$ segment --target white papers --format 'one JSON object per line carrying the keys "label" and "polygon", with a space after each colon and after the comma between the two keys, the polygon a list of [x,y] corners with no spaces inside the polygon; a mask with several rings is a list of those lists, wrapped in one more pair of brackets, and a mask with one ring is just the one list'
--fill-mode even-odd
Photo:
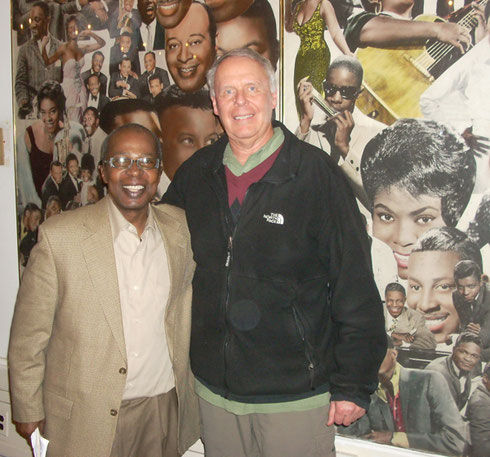
{"label": "white papers", "polygon": [[47,449],[49,442],[48,440],[41,436],[39,428],[35,428],[37,429],[32,433],[30,438],[31,440],[31,445],[34,453],[34,457],[46,457]]}

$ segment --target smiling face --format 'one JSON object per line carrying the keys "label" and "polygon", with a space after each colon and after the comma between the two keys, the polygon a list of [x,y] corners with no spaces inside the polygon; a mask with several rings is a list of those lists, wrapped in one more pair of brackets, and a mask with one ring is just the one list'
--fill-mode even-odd
{"label": "smiling face", "polygon": [[60,113],[54,101],[48,98],[43,98],[40,104],[40,109],[41,119],[44,125],[46,131],[49,135],[53,135],[58,132],[60,128],[59,124],[60,118]]}
{"label": "smiling face", "polygon": [[185,92],[193,92],[203,87],[206,82],[206,74],[213,62],[215,57],[215,49],[212,47],[209,32],[209,21],[208,16],[204,8],[199,4],[193,4],[188,13],[178,26],[174,28],[166,30],[166,58],[167,66],[176,84]]}
{"label": "smiling face", "polygon": [[416,198],[406,191],[395,186],[381,191],[374,197],[373,226],[373,235],[385,243],[392,249],[398,268],[398,275],[403,279],[407,279],[408,258],[417,239],[430,228],[446,226],[441,213],[441,198],[427,195],[420,195]]}
{"label": "smiling face", "polygon": [[36,40],[42,39],[47,33],[49,22],[49,18],[45,16],[43,9],[38,6],[36,6],[31,9],[29,16],[29,26],[31,31],[32,37]]}
{"label": "smiling face", "polygon": [[138,10],[140,14],[142,21],[147,25],[151,23],[155,19],[156,15],[157,4],[157,0],[138,0]]}
{"label": "smiling face", "polygon": [[424,315],[428,329],[433,333],[437,342],[442,343],[446,341],[451,334],[458,332],[460,322],[457,312],[453,304],[452,294],[455,289],[453,271],[456,264],[460,259],[459,254],[455,252],[443,251],[426,251],[422,252],[414,252],[410,255],[408,273],[408,282],[407,305],[419,311]]}
{"label": "smiling face", "polygon": [[468,277],[459,279],[456,280],[456,284],[458,292],[463,298],[466,302],[471,303],[475,300],[479,293],[481,288],[481,279],[473,276]]}
{"label": "smiling face", "polygon": [[61,183],[63,175],[62,171],[62,166],[54,165],[51,167],[50,173],[53,179],[58,185]]}
{"label": "smiling face", "polygon": [[172,106],[161,113],[160,119],[160,123],[162,127],[163,147],[165,160],[164,169],[168,177],[172,180],[175,173],[182,163],[193,155],[195,151],[205,146],[216,142],[218,138],[217,127],[217,121],[212,112],[213,111],[181,106]]}
{"label": "smiling face", "polygon": [[212,99],[215,114],[219,117],[224,129],[228,136],[233,149],[233,145],[255,152],[267,143],[273,134],[271,119],[277,102],[277,93],[271,93],[268,75],[265,70],[258,62],[246,57],[230,57],[221,63],[215,74],[215,95]]}
{"label": "smiling face", "polygon": [[80,169],[79,168],[79,164],[77,159],[72,160],[68,161],[67,166],[68,173],[72,176],[76,178],[78,178],[79,173]]}
{"label": "smiling face", "polygon": [[166,29],[175,27],[180,23],[188,11],[192,3],[192,0],[157,0],[157,8],[156,13],[157,19],[161,26]]}
{"label": "smiling face", "polygon": [[67,23],[66,27],[67,31],[67,36],[69,40],[76,40],[79,33],[79,30],[77,22],[78,21],[72,20]]}
{"label": "smiling face", "polygon": [[[136,218],[146,214],[150,202],[156,192],[162,169],[141,170],[134,162],[129,169],[113,168],[106,162],[101,169],[102,180],[107,184],[110,197],[123,216],[130,222]],[[137,130],[123,130],[114,135],[110,141],[106,161],[113,157],[127,157],[133,159],[147,157],[158,158],[153,139],[148,133]]]}
{"label": "smiling face", "polygon": [[87,82],[87,86],[89,93],[96,98],[100,90],[100,83],[99,78],[95,75],[93,75],[88,78]]}
{"label": "smiling face", "polygon": [[480,360],[481,350],[480,346],[472,342],[464,342],[454,348],[452,356],[452,360],[459,369],[463,371],[468,372],[472,371],[476,365]]}
{"label": "smiling face", "polygon": [[93,56],[92,61],[92,70],[96,73],[98,74],[101,71],[104,60],[104,59],[103,55],[99,54],[97,54]]}
{"label": "smiling face", "polygon": [[215,18],[216,22],[228,21],[244,13],[250,6],[254,0],[205,0],[205,3],[211,8]]}
{"label": "smiling face", "polygon": [[124,35],[119,38],[119,43],[120,49],[122,53],[126,53],[129,52],[132,42],[132,40],[130,36],[128,36]]}
{"label": "smiling face", "polygon": [[222,55],[229,51],[240,48],[249,48],[255,51],[264,57],[271,61],[271,43],[269,43],[264,21],[259,18],[252,18],[239,16],[231,20],[217,24],[217,54]]}
{"label": "smiling face", "polygon": [[149,53],[144,56],[144,66],[147,72],[148,71],[149,72],[154,70],[156,66],[156,64],[155,57],[150,53]]}
{"label": "smiling face", "polygon": [[394,318],[396,318],[400,316],[403,310],[406,298],[404,294],[399,291],[388,291],[385,296],[385,301],[387,309],[390,315]]}
{"label": "smiling face", "polygon": [[131,12],[132,8],[133,8],[134,0],[124,0],[123,4],[123,8],[125,12]]}

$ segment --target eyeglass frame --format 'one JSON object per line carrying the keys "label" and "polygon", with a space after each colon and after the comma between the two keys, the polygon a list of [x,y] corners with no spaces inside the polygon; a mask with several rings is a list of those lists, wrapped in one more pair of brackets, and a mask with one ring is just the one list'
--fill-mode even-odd
{"label": "eyeglass frame", "polygon": [[[103,161],[104,164],[108,165],[112,168],[123,170],[128,170],[132,168],[135,162],[138,169],[145,171],[149,171],[161,168],[160,167],[162,162],[163,161],[159,158],[146,157],[142,157],[135,159],[124,157],[112,157]],[[113,160],[123,158],[131,161],[128,167],[119,167],[114,164]],[[147,159],[152,159],[156,160],[155,166],[151,168],[144,168],[140,166],[140,162]]]}
{"label": "eyeglass frame", "polygon": [[[358,90],[356,86],[338,86],[334,84],[330,83],[325,79],[322,83],[322,88],[324,92],[325,96],[330,96],[328,97],[334,96],[339,91],[342,98],[342,99],[347,100],[354,100],[360,95],[363,90],[361,86]],[[346,96],[342,91],[346,89],[356,89],[354,94],[351,96]],[[327,92],[326,85],[330,85],[332,89],[335,89],[333,93],[329,94],[327,94]]]}

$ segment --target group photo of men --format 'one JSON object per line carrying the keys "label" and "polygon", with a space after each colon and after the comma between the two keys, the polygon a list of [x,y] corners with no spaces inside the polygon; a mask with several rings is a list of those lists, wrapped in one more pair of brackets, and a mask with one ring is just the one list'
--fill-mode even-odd
{"label": "group photo of men", "polygon": [[486,104],[490,94],[490,2],[479,0],[12,0],[12,47],[20,287],[11,331],[9,363],[13,416],[18,431],[26,440],[37,429],[50,440],[48,457],[100,455],[118,457],[183,455],[200,437],[207,457],[260,457],[335,456],[334,434],[395,447],[462,457],[490,456],[490,118]]}

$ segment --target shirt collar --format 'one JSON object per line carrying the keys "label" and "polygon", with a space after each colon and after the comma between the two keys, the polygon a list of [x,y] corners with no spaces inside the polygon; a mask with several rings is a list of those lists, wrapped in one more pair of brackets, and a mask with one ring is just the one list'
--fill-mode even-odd
{"label": "shirt collar", "polygon": [[[114,242],[116,241],[120,234],[125,231],[128,231],[138,236],[137,231],[133,224],[126,220],[117,207],[114,203],[110,195],[108,197],[109,216],[112,233]],[[153,211],[150,204],[148,206],[148,217],[141,238],[147,230],[156,230],[156,224],[155,219],[153,215]]]}
{"label": "shirt collar", "polygon": [[276,152],[279,147],[283,144],[285,138],[282,129],[279,127],[275,127],[273,136],[269,140],[263,147],[249,157],[243,166],[236,158],[229,143],[225,147],[223,158],[223,165],[227,166],[230,171],[236,176],[240,176],[259,165]]}

